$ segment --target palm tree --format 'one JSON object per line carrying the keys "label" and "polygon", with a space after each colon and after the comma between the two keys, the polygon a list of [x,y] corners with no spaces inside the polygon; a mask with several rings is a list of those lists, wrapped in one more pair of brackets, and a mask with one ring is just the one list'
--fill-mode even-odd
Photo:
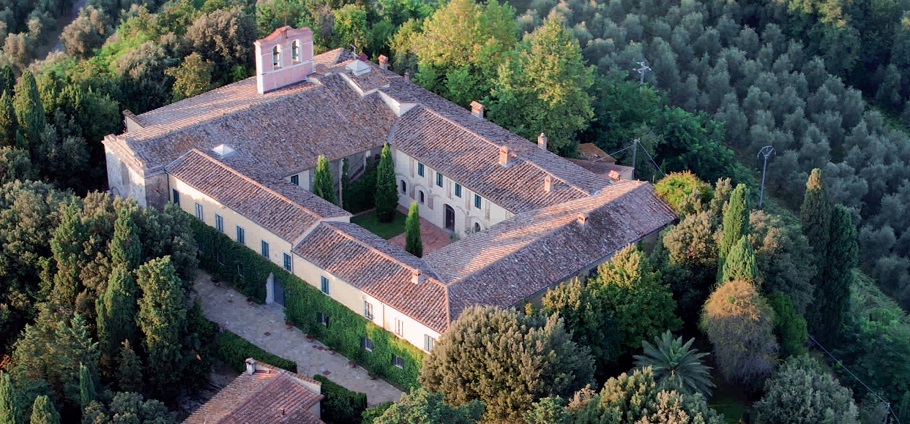
{"label": "palm tree", "polygon": [[653,344],[643,340],[643,355],[634,355],[637,368],[652,367],[655,380],[663,388],[680,390],[691,394],[698,393],[710,398],[712,388],[716,386],[711,381],[710,373],[711,367],[704,365],[701,359],[709,353],[699,353],[697,349],[690,349],[694,339],[690,339],[686,343],[682,343],[682,336],[674,339],[670,331],[666,331],[659,338],[655,335]]}

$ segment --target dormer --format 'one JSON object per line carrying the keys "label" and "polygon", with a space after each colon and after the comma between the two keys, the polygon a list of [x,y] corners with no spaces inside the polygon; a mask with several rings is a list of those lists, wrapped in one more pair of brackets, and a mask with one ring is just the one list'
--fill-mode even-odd
{"label": "dormer", "polygon": [[313,72],[313,50],[312,31],[306,27],[295,29],[289,26],[285,26],[277,29],[267,37],[255,41],[257,91],[261,94],[303,81]]}

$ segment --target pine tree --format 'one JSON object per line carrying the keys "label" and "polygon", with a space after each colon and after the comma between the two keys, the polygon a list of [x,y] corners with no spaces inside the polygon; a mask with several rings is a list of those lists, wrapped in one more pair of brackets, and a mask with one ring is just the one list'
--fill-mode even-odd
{"label": "pine tree", "polygon": [[126,340],[135,340],[137,330],[135,321],[136,311],[136,299],[138,292],[138,288],[130,273],[121,266],[116,266],[110,275],[106,290],[96,301],[97,321],[97,332],[100,343],[101,357],[101,363],[106,375],[111,375],[115,369],[114,359],[120,351],[119,344]]}
{"label": "pine tree", "polygon": [[15,424],[14,395],[14,389],[9,374],[0,371],[0,424]]}
{"label": "pine tree", "polygon": [[758,283],[757,278],[757,269],[754,250],[752,245],[747,236],[743,235],[729,252],[722,269],[722,282],[736,280],[748,281],[754,283]]}
{"label": "pine tree", "polygon": [[81,288],[79,273],[85,263],[83,243],[88,239],[87,229],[80,216],[79,206],[75,203],[71,203],[66,209],[59,225],[50,241],[50,245],[56,265],[56,272],[53,277],[53,291],[50,298],[59,306],[72,307]]}
{"label": "pine tree", "polygon": [[398,194],[396,184],[395,170],[390,146],[386,143],[383,147],[377,171],[377,184],[375,197],[376,209],[377,215],[382,222],[392,222],[396,208],[398,203]]}
{"label": "pine tree", "polygon": [[334,187],[333,177],[331,173],[328,160],[321,154],[318,159],[313,178],[313,193],[322,198],[334,204],[337,204],[337,196]]}
{"label": "pine tree", "polygon": [[140,266],[137,272],[137,282],[142,291],[142,296],[139,301],[138,325],[145,337],[143,343],[148,356],[148,378],[155,392],[161,396],[168,397],[174,395],[175,385],[181,378],[185,365],[181,342],[186,329],[187,313],[186,298],[181,281],[177,275],[169,256],[154,259]]}
{"label": "pine tree", "polygon": [[830,221],[830,230],[828,254],[825,270],[825,278],[815,289],[815,303],[817,312],[813,320],[812,330],[822,343],[835,344],[844,321],[844,316],[850,293],[850,287],[853,282],[853,269],[857,264],[858,249],[856,231],[850,212],[844,206],[838,205],[833,208]]}
{"label": "pine tree", "polygon": [[121,391],[130,392],[143,392],[143,385],[141,363],[139,357],[132,349],[129,340],[124,340],[121,346],[118,362],[119,366],[118,371],[118,376],[117,380]]}
{"label": "pine tree", "polygon": [[18,83],[16,84],[13,102],[16,118],[22,130],[22,134],[33,155],[34,160],[35,151],[34,148],[38,145],[40,134],[44,131],[46,124],[46,119],[44,110],[36,82],[32,73],[27,68],[22,74]]}
{"label": "pine tree", "polygon": [[127,208],[119,208],[117,219],[114,224],[114,233],[110,243],[111,265],[114,266],[122,265],[127,270],[134,270],[138,267],[141,260],[141,243],[139,239],[139,230],[137,226],[133,221],[131,211]]}
{"label": "pine tree", "polygon": [[800,219],[803,231],[807,238],[810,246],[815,254],[815,262],[817,273],[813,282],[817,286],[825,278],[824,271],[829,245],[830,231],[831,206],[829,204],[821,170],[816,168],[812,170],[806,185],[806,190],[800,212]]}
{"label": "pine tree", "polygon": [[35,400],[33,404],[31,417],[30,420],[30,424],[60,424],[60,416],[50,399],[45,395],[39,395]]}
{"label": "pine tree", "polygon": [[419,208],[417,202],[412,202],[410,206],[405,226],[406,236],[405,250],[410,253],[418,257],[422,257],[423,251],[423,246],[420,231],[420,225]]}
{"label": "pine tree", "polygon": [[723,232],[718,255],[721,262],[726,258],[736,242],[744,235],[748,235],[749,229],[749,209],[747,201],[747,190],[744,184],[739,184],[732,192],[727,206],[724,212],[722,232]]}
{"label": "pine tree", "polygon": [[79,375],[80,401],[81,409],[85,408],[96,399],[97,395],[95,382],[91,372],[84,364],[80,364]]}
{"label": "pine tree", "polygon": [[0,147],[8,146],[11,147],[16,147],[16,132],[18,125],[16,119],[15,111],[13,107],[12,99],[8,91],[3,91],[0,97]]}

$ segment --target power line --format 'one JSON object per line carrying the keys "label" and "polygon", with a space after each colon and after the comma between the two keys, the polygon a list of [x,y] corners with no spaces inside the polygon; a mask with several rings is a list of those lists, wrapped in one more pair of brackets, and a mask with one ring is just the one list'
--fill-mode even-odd
{"label": "power line", "polygon": [[860,383],[870,393],[885,405],[890,415],[894,417],[896,424],[901,424],[897,415],[893,410],[889,402],[880,396],[861,380],[840,361],[823,346],[810,334],[809,337],[819,348],[831,358],[852,377]]}

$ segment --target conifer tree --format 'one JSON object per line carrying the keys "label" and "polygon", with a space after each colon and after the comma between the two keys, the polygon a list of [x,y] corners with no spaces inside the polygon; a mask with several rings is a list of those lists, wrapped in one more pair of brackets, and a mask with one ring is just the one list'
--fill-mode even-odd
{"label": "conifer tree", "polygon": [[16,131],[18,127],[11,97],[8,91],[3,91],[0,95],[0,147],[8,146],[11,147],[16,147]]}
{"label": "conifer tree", "polygon": [[32,73],[27,68],[22,74],[20,79],[15,88],[15,92],[13,102],[16,118],[22,131],[22,134],[34,157],[35,152],[34,148],[38,145],[40,134],[44,131],[46,124],[46,119],[44,110],[36,82]]}
{"label": "conifer tree", "polygon": [[423,248],[420,231],[420,223],[419,210],[417,202],[412,202],[410,206],[405,226],[406,236],[405,250],[410,253],[418,257],[422,257],[423,252]]}
{"label": "conifer tree", "polygon": [[143,392],[143,387],[142,372],[140,359],[131,347],[129,340],[124,340],[121,346],[118,362],[118,376],[117,380],[121,391],[130,392]]}
{"label": "conifer tree", "polygon": [[15,424],[14,395],[14,389],[9,374],[0,371],[0,424]]}
{"label": "conifer tree", "polygon": [[816,312],[812,325],[813,332],[822,342],[835,343],[840,329],[843,324],[853,278],[853,269],[857,264],[857,258],[858,250],[856,232],[850,212],[843,205],[838,205],[833,208],[830,223],[830,230],[828,254],[825,270],[825,278],[815,287],[815,298]]}
{"label": "conifer tree", "polygon": [[96,399],[97,395],[95,382],[91,372],[84,364],[80,364],[79,373],[80,400],[81,408],[83,409]]}
{"label": "conifer tree", "polygon": [[386,143],[383,147],[377,171],[377,184],[375,197],[376,211],[377,215],[382,222],[392,222],[396,208],[398,203],[398,194],[396,184],[395,170],[390,146]]}
{"label": "conifer tree", "polygon": [[127,270],[134,270],[138,267],[141,260],[141,243],[139,239],[139,230],[137,225],[133,221],[131,213],[128,208],[120,208],[114,226],[114,233],[110,243],[111,265],[116,266],[121,265]]}
{"label": "conifer tree", "polygon": [[57,305],[72,307],[81,288],[79,273],[85,263],[83,243],[88,239],[87,229],[80,216],[79,206],[75,203],[71,203],[66,209],[59,225],[50,241],[51,248],[56,266],[56,272],[53,277],[53,291],[50,297]]}
{"label": "conifer tree", "polygon": [[807,238],[810,246],[815,254],[815,262],[817,273],[813,281],[817,287],[825,277],[824,272],[829,244],[830,232],[831,207],[828,200],[821,170],[817,168],[812,171],[806,185],[806,190],[800,212],[800,219],[803,231]]}
{"label": "conifer tree", "polygon": [[30,419],[30,424],[60,424],[60,416],[50,399],[45,395],[41,395],[36,397],[32,407],[32,413]]}
{"label": "conifer tree", "polygon": [[322,198],[334,204],[338,203],[336,194],[334,188],[333,177],[330,170],[328,160],[321,154],[318,159],[313,178],[313,193]]}
{"label": "conifer tree", "polygon": [[722,229],[723,233],[719,247],[719,258],[721,262],[726,258],[736,242],[744,235],[748,235],[749,229],[749,209],[747,201],[747,190],[744,184],[739,184],[732,192],[726,209],[724,213]]}
{"label": "conifer tree", "polygon": [[96,300],[97,322],[97,332],[100,343],[101,363],[106,375],[111,375],[115,369],[114,359],[120,352],[119,344],[126,340],[135,340],[137,331],[135,319],[137,306],[136,299],[138,292],[138,288],[130,273],[121,265],[115,267],[111,273],[105,292]]}
{"label": "conifer tree", "polygon": [[9,65],[5,64],[0,66],[0,91],[4,91],[13,92],[16,82],[15,76],[12,69]]}
{"label": "conifer tree", "polygon": [[757,283],[757,269],[754,250],[752,245],[747,236],[743,235],[729,252],[722,269],[722,281],[742,280]]}
{"label": "conifer tree", "polygon": [[137,271],[137,282],[142,291],[142,296],[139,301],[138,325],[144,335],[143,345],[148,356],[148,378],[155,392],[164,397],[175,395],[175,384],[179,381],[185,367],[181,341],[186,328],[187,307],[183,286],[171,262],[170,255],[165,257],[153,259],[139,267]]}

